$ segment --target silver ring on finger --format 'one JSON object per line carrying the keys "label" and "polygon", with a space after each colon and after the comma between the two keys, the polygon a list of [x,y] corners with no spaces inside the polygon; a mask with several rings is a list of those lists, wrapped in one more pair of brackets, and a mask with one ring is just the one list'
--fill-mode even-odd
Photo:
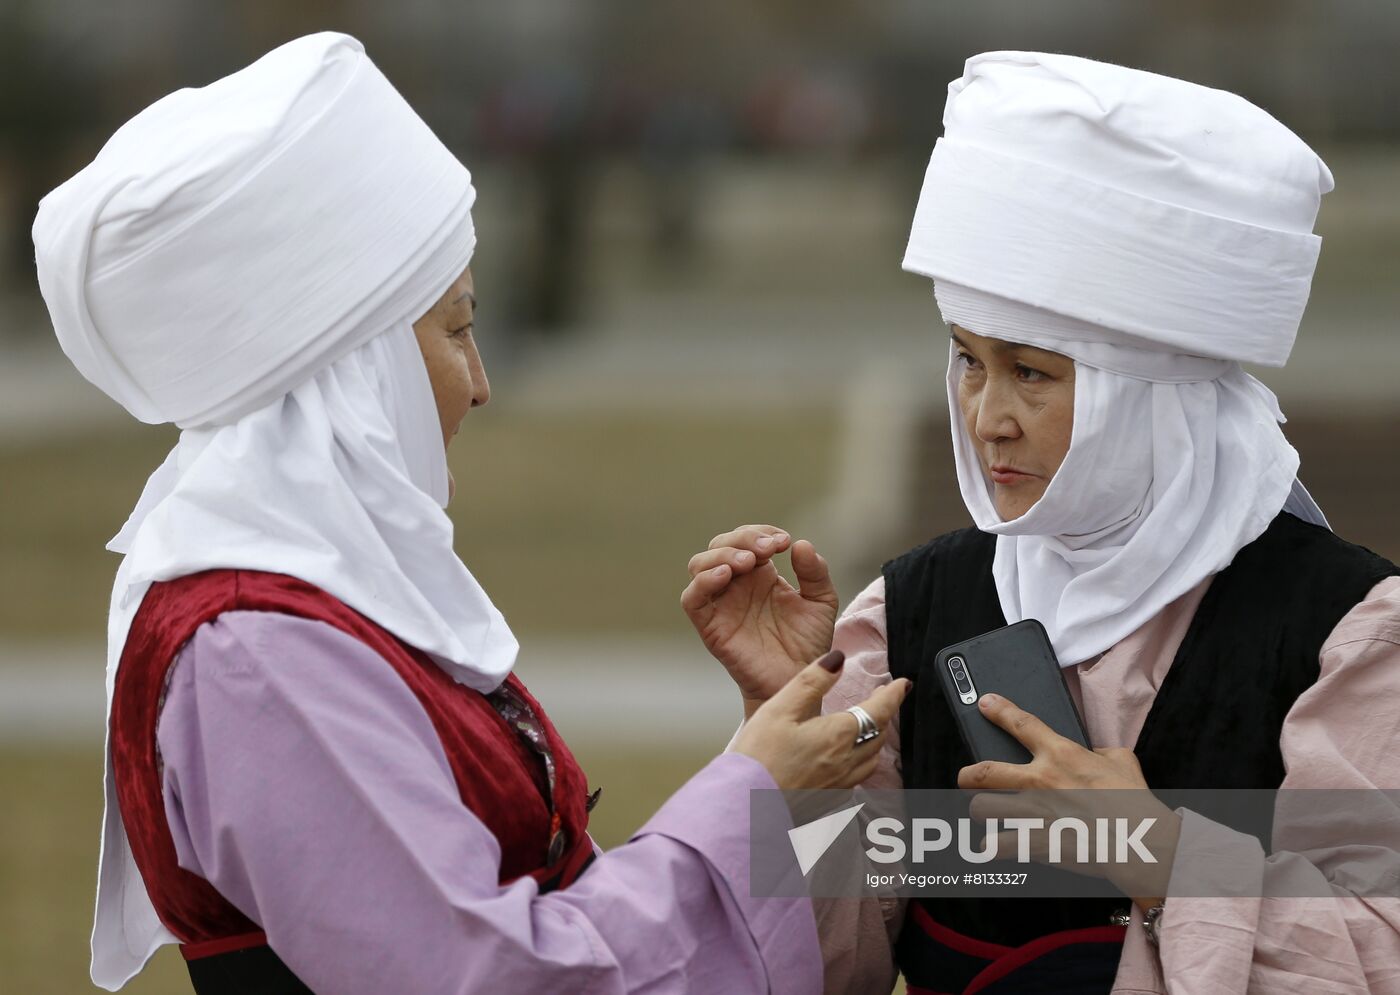
{"label": "silver ring on finger", "polygon": [[858,730],[854,745],[858,746],[878,737],[880,733],[878,726],[870,715],[860,705],[852,705],[845,710],[854,715],[858,722]]}

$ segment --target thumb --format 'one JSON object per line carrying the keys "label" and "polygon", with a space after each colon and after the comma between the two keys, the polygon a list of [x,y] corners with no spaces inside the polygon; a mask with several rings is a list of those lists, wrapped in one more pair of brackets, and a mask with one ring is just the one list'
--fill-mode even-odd
{"label": "thumb", "polygon": [[794,720],[800,721],[819,714],[821,702],[826,693],[836,684],[845,661],[844,652],[837,650],[832,650],[800,671],[783,686],[769,701],[768,706],[771,710]]}
{"label": "thumb", "polygon": [[828,564],[817,552],[813,544],[807,540],[799,540],[793,546],[791,552],[791,561],[794,574],[798,581],[800,594],[804,599],[830,605],[835,608],[839,603],[837,592],[831,580]]}

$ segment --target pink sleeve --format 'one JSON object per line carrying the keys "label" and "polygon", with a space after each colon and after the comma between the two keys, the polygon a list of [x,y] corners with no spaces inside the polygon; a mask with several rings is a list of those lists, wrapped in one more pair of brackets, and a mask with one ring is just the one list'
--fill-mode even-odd
{"label": "pink sleeve", "polygon": [[[818,935],[823,954],[826,993],[870,993],[891,991],[897,974],[891,945],[903,922],[904,903],[897,899],[813,899]],[[886,623],[883,578],[878,578],[853,601],[837,622],[832,646],[846,653],[846,662],[839,680],[823,701],[823,713],[831,713],[859,703],[891,680],[886,652]],[[876,770],[863,786],[872,789],[901,789],[898,716],[891,722]]]}
{"label": "pink sleeve", "polygon": [[[1288,840],[1278,840],[1281,849],[1266,857],[1257,841],[1185,812],[1176,867],[1205,862],[1259,894],[1268,894],[1272,883],[1310,881],[1336,898],[1170,898],[1162,917],[1161,967],[1167,987],[1174,991],[1346,992],[1400,992],[1400,898],[1359,898],[1332,882],[1318,840],[1309,841],[1307,854],[1285,850]],[[1287,771],[1285,788],[1400,789],[1400,577],[1379,583],[1339,624],[1320,651],[1320,679],[1296,701],[1285,721],[1281,741]],[[1400,810],[1381,815],[1385,825],[1400,824]]]}

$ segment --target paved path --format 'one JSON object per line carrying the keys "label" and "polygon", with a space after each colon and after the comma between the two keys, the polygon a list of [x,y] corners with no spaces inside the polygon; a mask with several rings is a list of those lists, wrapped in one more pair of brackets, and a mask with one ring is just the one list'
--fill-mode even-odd
{"label": "paved path", "polygon": [[[720,667],[711,662],[698,643],[636,640],[526,640],[518,671],[567,737],[577,740],[641,746],[665,741],[722,748],[739,721],[738,695]],[[102,731],[104,650],[99,646],[0,647],[0,744],[94,742]]]}

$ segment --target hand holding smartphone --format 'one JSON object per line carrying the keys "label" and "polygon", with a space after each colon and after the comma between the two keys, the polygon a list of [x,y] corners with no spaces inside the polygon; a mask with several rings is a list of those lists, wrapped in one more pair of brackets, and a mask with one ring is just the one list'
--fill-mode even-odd
{"label": "hand holding smartphone", "polygon": [[1088,738],[1045,630],[1037,620],[1028,619],[946,647],[938,655],[935,669],[963,739],[975,761],[995,761],[1022,764],[1032,761],[1031,753],[1014,738],[984,716],[976,703],[983,694],[995,693],[1015,703],[1020,708],[1037,716],[1055,732],[1089,749]]}

